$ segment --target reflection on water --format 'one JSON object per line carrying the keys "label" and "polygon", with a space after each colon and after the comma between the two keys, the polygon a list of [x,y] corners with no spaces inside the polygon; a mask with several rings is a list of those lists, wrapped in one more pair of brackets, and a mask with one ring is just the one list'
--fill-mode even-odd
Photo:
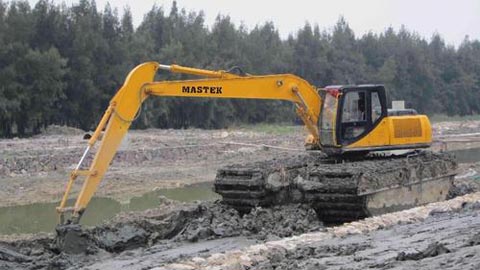
{"label": "reflection on water", "polygon": [[[164,196],[170,199],[186,202],[197,200],[214,200],[221,197],[212,191],[212,183],[203,183],[184,187],[183,188],[165,189],[147,193],[140,197],[135,197],[131,199],[129,204],[121,205],[118,201],[107,198],[93,198],[89,205],[87,210],[82,218],[82,224],[87,225],[95,225],[111,218],[121,211],[139,211],[149,209],[158,206],[159,200],[159,196]],[[57,216],[54,208],[58,206],[58,202],[53,203],[38,203],[20,206],[4,207],[0,207],[0,234],[28,233],[47,232],[52,232],[57,222]]]}
{"label": "reflection on water", "polygon": [[190,202],[198,200],[203,201],[221,199],[220,195],[213,192],[213,183],[201,183],[187,186],[180,188],[164,189],[147,193],[139,197],[135,197],[131,199],[129,204],[125,206],[125,210],[134,211],[138,211],[152,208],[157,206],[159,201],[158,196],[164,196],[170,199],[185,202]]}

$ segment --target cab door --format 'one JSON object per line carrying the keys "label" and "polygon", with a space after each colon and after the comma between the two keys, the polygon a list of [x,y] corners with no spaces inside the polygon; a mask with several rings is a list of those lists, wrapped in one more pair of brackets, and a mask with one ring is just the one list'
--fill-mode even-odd
{"label": "cab door", "polygon": [[323,101],[323,106],[322,106],[319,129],[320,135],[320,142],[323,148],[328,147],[336,147],[338,146],[336,138],[337,115],[338,111],[338,105],[339,89],[326,89],[325,95]]}
{"label": "cab door", "polygon": [[387,115],[385,91],[383,86],[364,86],[362,87],[346,88],[342,90],[342,95],[339,101],[339,105],[337,125],[337,133],[338,143],[343,146],[351,144],[357,141],[371,132],[379,123],[382,118]]}

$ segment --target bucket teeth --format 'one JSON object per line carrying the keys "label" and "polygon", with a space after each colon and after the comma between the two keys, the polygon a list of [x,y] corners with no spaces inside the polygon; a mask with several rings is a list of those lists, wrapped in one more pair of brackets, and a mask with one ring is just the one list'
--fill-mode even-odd
{"label": "bucket teeth", "polygon": [[[304,155],[282,160],[272,160],[245,165],[229,166],[219,170],[214,184],[214,190],[222,196],[222,202],[231,206],[242,212],[248,212],[254,207],[260,206],[265,207],[293,203],[306,203],[314,207],[320,219],[328,223],[338,223],[356,220],[380,213],[412,207],[421,204],[445,199],[449,189],[453,184],[453,180],[457,164],[453,156],[446,153],[436,153],[424,151],[407,156],[395,157],[373,157],[360,161],[347,162],[335,164],[324,158],[319,158],[309,155]],[[404,199],[412,196],[413,203],[409,203]],[[435,190],[430,190],[432,186],[436,186]]]}

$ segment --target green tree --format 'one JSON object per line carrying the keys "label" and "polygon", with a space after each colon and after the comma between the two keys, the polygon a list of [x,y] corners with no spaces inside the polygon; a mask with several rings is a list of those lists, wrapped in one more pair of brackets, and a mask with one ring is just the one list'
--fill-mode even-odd
{"label": "green tree", "polygon": [[17,81],[23,93],[23,98],[20,104],[19,110],[16,115],[16,121],[19,128],[19,133],[22,135],[27,132],[32,133],[38,133],[42,127],[46,127],[47,125],[55,122],[55,118],[58,112],[61,107],[61,103],[65,97],[64,92],[66,84],[62,81],[66,73],[66,60],[61,57],[58,51],[54,47],[48,50],[43,52],[29,49],[25,56],[16,63],[16,67]]}
{"label": "green tree", "polygon": [[[387,28],[383,33],[372,33],[356,36],[344,18],[340,18],[331,31],[323,30],[317,25],[306,24],[285,40],[281,39],[273,22],[267,22],[256,26],[249,30],[243,25],[235,25],[229,17],[219,14],[211,27],[206,25],[204,12],[188,12],[174,1],[170,12],[165,12],[161,6],[154,5],[137,28],[133,27],[131,11],[127,7],[121,15],[108,4],[99,12],[93,0],[82,0],[72,6],[64,4],[57,5],[48,0],[39,0],[32,9],[26,0],[0,1],[0,136],[15,136],[35,133],[48,124],[66,124],[87,129],[93,129],[111,98],[120,86],[128,72],[137,64],[152,60],[167,64],[174,63],[202,68],[230,70],[235,65],[250,74],[293,73],[304,78],[314,85],[377,83],[386,84],[391,99],[404,99],[408,105],[423,113],[480,114],[480,41],[467,38],[458,48],[447,45],[438,33],[427,39],[404,27],[398,30]],[[143,107],[143,113],[133,127],[186,128],[190,127],[217,128],[239,123],[278,122],[295,121],[291,103],[278,101],[165,98],[151,98]],[[159,72],[156,80],[171,80],[196,78],[191,76]]]}

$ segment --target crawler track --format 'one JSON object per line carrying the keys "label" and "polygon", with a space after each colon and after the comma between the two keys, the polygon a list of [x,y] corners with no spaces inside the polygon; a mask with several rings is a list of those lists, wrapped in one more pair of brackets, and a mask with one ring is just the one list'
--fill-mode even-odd
{"label": "crawler track", "polygon": [[230,205],[242,212],[247,212],[252,208],[258,206],[264,207],[292,203],[308,203],[314,207],[320,219],[327,223],[338,223],[352,221],[370,216],[408,208],[431,202],[444,200],[453,183],[455,171],[457,165],[453,156],[446,153],[434,153],[427,151],[423,151],[400,157],[372,157],[361,161],[343,162],[339,163],[328,159],[308,154],[287,159],[266,161],[245,165],[230,166],[220,169],[215,180],[215,191],[223,196],[223,203]]}

